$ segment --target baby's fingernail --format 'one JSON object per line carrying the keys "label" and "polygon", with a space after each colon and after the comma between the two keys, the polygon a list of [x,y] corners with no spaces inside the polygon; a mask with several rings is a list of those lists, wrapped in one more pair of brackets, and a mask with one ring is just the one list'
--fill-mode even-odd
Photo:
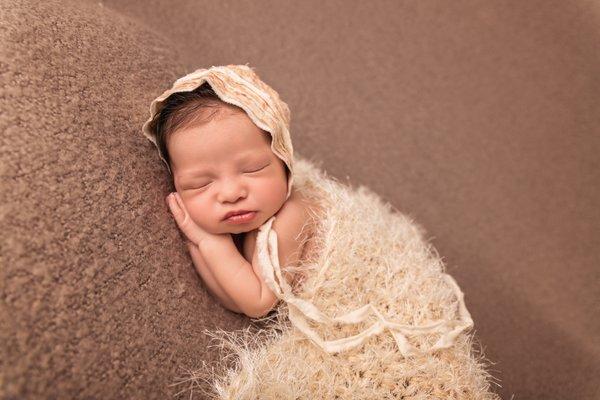
{"label": "baby's fingernail", "polygon": [[178,192],[174,192],[174,198],[177,203],[179,207],[182,207],[182,201],[180,195],[179,196]]}

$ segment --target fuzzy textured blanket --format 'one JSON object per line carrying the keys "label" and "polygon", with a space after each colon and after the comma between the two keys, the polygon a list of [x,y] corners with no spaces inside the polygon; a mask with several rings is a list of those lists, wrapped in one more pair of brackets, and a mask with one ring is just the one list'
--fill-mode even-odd
{"label": "fuzzy textured blanket", "polygon": [[277,235],[271,228],[274,216],[260,227],[256,243],[264,279],[281,300],[271,317],[264,319],[265,325],[257,332],[204,331],[230,353],[222,361],[234,362],[227,367],[195,371],[195,377],[210,382],[213,390],[208,397],[225,399],[499,399],[490,390],[490,376],[485,370],[485,360],[482,354],[476,355],[470,330],[474,324],[464,303],[463,294],[453,278],[444,272],[444,266],[436,251],[424,238],[424,229],[364,186],[354,189],[339,182],[306,160],[296,158],[295,185],[304,195],[320,205],[307,225],[314,231],[300,265],[304,278],[294,288],[282,278],[282,271],[293,268],[279,265],[277,253]]}

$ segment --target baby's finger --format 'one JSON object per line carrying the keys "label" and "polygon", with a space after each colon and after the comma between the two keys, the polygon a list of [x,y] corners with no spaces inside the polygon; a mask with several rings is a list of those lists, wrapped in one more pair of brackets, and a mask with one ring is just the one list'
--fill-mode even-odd
{"label": "baby's finger", "polygon": [[182,200],[177,192],[174,192],[173,195],[174,199],[175,199],[177,204],[180,209],[185,211],[185,207]]}
{"label": "baby's finger", "polygon": [[177,207],[181,212],[181,215],[183,215],[183,219],[182,222],[186,224],[191,224],[191,222],[187,222],[189,218],[187,211],[183,202],[180,196],[177,192],[173,192],[173,198],[175,199],[175,203]]}
{"label": "baby's finger", "polygon": [[203,236],[201,229],[196,225],[187,212],[183,203],[176,191],[169,200],[169,205],[179,228],[184,233],[188,240],[194,243],[199,243]]}
{"label": "baby's finger", "polygon": [[170,194],[167,198],[167,203],[171,212],[173,215],[175,219],[178,224],[182,223],[185,217],[185,213],[184,212],[179,206],[173,194]]}

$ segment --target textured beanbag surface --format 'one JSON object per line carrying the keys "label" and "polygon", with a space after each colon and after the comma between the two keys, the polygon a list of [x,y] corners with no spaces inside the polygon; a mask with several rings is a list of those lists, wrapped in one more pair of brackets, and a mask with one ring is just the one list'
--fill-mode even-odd
{"label": "textured beanbag surface", "polygon": [[94,3],[61,1],[35,2],[3,1],[0,5],[1,80],[0,113],[1,222],[2,238],[0,280],[0,399],[135,398],[171,398],[179,389],[170,385],[185,372],[181,365],[191,367],[216,355],[204,351],[208,342],[199,332],[207,327],[241,327],[249,323],[242,318],[221,308],[209,295],[194,270],[182,240],[163,200],[171,185],[150,144],[138,135],[154,90],[183,70],[168,43],[132,20]]}

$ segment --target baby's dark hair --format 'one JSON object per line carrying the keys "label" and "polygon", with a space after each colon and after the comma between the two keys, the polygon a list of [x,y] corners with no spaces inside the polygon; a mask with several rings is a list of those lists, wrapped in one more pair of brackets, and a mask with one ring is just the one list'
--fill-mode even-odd
{"label": "baby's dark hair", "polygon": [[[202,85],[190,92],[178,92],[174,93],[167,98],[157,120],[156,129],[156,139],[157,145],[164,156],[171,169],[171,161],[167,147],[167,142],[168,136],[177,130],[190,126],[195,123],[205,123],[210,121],[219,112],[224,108],[228,108],[235,111],[244,112],[242,108],[222,101],[206,81]],[[207,114],[205,111],[209,111],[213,111]]]}

